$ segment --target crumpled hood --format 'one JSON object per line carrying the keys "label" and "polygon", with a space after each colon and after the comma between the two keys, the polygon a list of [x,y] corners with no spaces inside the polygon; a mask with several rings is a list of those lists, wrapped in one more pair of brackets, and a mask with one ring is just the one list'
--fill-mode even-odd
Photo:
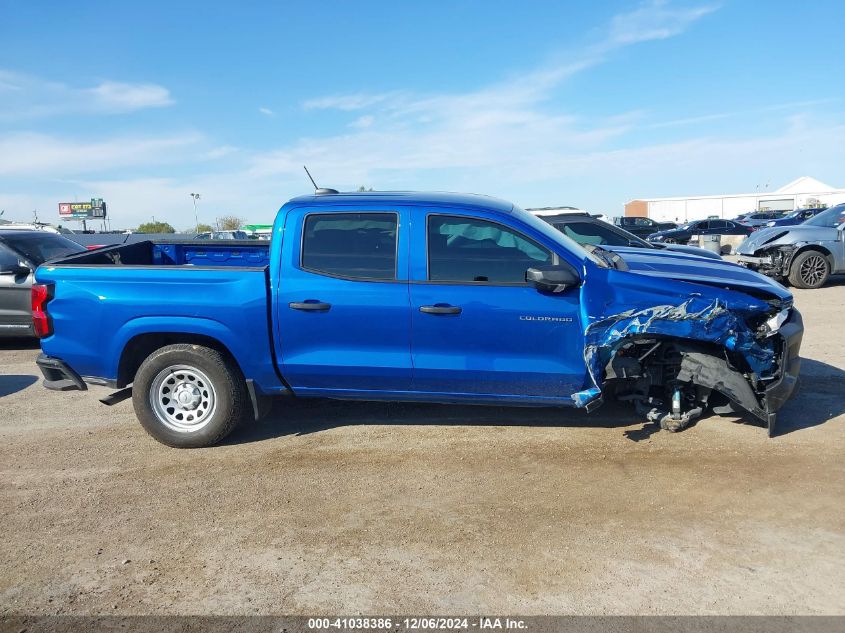
{"label": "crumpled hood", "polygon": [[736,252],[745,255],[752,255],[763,246],[786,244],[794,244],[802,242],[811,242],[832,241],[837,238],[837,228],[801,224],[794,226],[783,226],[767,227],[756,231],[740,244]]}
{"label": "crumpled hood", "polygon": [[749,292],[758,295],[762,292],[784,301],[793,299],[791,293],[777,282],[763,275],[733,263],[724,261],[677,254],[671,257],[664,253],[655,255],[635,249],[622,253],[622,249],[614,249],[621,255],[631,272],[651,276],[708,285],[732,290]]}

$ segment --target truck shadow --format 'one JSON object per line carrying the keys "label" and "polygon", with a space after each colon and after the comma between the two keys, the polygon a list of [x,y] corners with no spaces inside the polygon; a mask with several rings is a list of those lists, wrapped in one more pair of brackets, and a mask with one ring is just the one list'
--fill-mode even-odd
{"label": "truck shadow", "polygon": [[636,415],[632,408],[615,403],[606,404],[596,412],[588,414],[581,410],[566,408],[503,407],[476,405],[347,401],[314,398],[304,399],[289,398],[276,400],[270,414],[261,421],[245,425],[222,442],[226,444],[249,443],[286,435],[306,435],[344,426],[367,425],[483,426],[536,427],[595,427],[614,428],[628,426],[636,422]]}
{"label": "truck shadow", "polygon": [[804,358],[802,362],[799,391],[784,406],[779,412],[776,432],[778,436],[820,425],[845,413],[845,370],[818,361]]}
{"label": "truck shadow", "polygon": [[[611,429],[643,425],[624,430],[624,436],[635,442],[643,441],[660,430],[658,425],[644,422],[630,406],[610,401],[592,414],[577,409],[561,408],[537,408],[349,401],[289,398],[276,400],[270,414],[259,422],[244,425],[223,443],[228,444],[249,443],[286,435],[306,435],[344,426],[363,425],[416,425],[604,428]],[[845,413],[845,371],[818,361],[803,359],[801,389],[779,412],[777,435],[783,435],[822,424]],[[748,416],[736,418],[736,423],[763,427],[762,423]],[[704,423],[711,414],[705,414]]]}
{"label": "truck shadow", "polygon": [[25,389],[35,383],[38,379],[34,376],[28,375],[0,375],[0,398],[4,397]]}
{"label": "truck shadow", "polygon": [[33,338],[23,338],[12,337],[8,338],[0,338],[0,350],[36,350],[40,348],[40,340]]}

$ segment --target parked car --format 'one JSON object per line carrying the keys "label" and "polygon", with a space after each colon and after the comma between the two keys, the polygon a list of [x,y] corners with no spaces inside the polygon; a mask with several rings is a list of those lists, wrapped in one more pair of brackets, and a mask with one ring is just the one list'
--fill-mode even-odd
{"label": "parked car", "polygon": [[245,231],[237,230],[228,230],[226,231],[217,231],[200,233],[196,235],[194,239],[203,240],[243,240],[250,239],[250,237]]}
{"label": "parked car", "polygon": [[740,220],[738,217],[735,222],[751,227],[756,228],[764,226],[770,221],[779,219],[785,216],[787,212],[783,211],[766,211],[762,212],[756,212],[743,215]]}
{"label": "parked car", "polygon": [[0,336],[34,336],[30,301],[34,270],[41,264],[51,259],[58,258],[85,251],[80,245],[56,233],[37,229],[33,230],[0,228]]}
{"label": "parked car", "polygon": [[644,238],[656,232],[677,228],[678,224],[671,222],[659,222],[647,217],[641,217],[624,216],[613,218],[613,224],[639,237]]}
{"label": "parked car", "polygon": [[764,225],[768,227],[777,226],[792,226],[800,224],[826,210],[827,206],[822,208],[807,208],[797,209],[790,213],[779,218],[768,222]]}
{"label": "parked car", "polygon": [[3,221],[0,224],[0,230],[25,230],[32,231],[34,230],[43,231],[56,234],[71,234],[73,232],[58,226],[58,228],[48,224],[40,223],[22,223]]}
{"label": "parked car", "polygon": [[687,244],[694,235],[740,235],[747,236],[754,230],[750,227],[730,220],[708,219],[690,222],[675,229],[654,233],[648,237],[648,241],[658,243]]}
{"label": "parked car", "polygon": [[643,248],[673,254],[692,255],[714,259],[721,259],[720,255],[702,248],[678,244],[652,243],[644,240],[616,226],[603,221],[585,212],[547,216],[539,216],[544,220],[581,245],[597,245],[616,252],[620,249]]}
{"label": "parked car", "polygon": [[738,261],[741,265],[783,281],[787,280],[795,287],[806,289],[818,288],[824,285],[832,274],[845,273],[845,203],[827,209],[799,225],[784,227],[768,227],[758,230],[737,248]]}
{"label": "parked car", "polygon": [[776,412],[793,391],[800,365],[798,354],[803,327],[789,291],[775,281],[729,262],[654,254],[648,249],[632,249],[621,256],[595,245],[584,248],[542,220],[509,203],[484,196],[401,193],[329,193],[293,198],[277,214],[273,241],[246,244],[149,241],[105,248],[69,257],[38,269],[33,289],[34,323],[44,351],[37,362],[50,389],[85,389],[88,383],[121,389],[104,401],[109,404],[131,396],[139,421],[154,438],[173,447],[198,447],[217,443],[247,417],[259,417],[273,396],[512,405],[571,406],[592,410],[608,397],[634,402],[643,416],[670,430],[681,429],[710,405],[719,405],[719,412],[743,410],[775,430]]}

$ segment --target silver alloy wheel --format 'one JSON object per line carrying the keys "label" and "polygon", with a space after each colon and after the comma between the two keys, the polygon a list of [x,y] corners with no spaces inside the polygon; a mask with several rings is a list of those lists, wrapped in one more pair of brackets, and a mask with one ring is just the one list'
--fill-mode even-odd
{"label": "silver alloy wheel", "polygon": [[822,255],[812,255],[804,260],[801,264],[799,273],[802,281],[809,286],[814,286],[823,280],[827,272],[827,263]]}
{"label": "silver alloy wheel", "polygon": [[160,422],[170,429],[182,433],[195,432],[204,428],[213,416],[216,406],[216,395],[213,385],[204,372],[190,365],[172,365],[159,372],[152,382],[149,393],[150,403],[153,411]]}

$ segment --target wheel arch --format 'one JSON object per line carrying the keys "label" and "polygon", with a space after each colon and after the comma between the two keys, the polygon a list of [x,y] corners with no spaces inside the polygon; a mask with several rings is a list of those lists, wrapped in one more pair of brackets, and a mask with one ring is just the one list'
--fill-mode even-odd
{"label": "wheel arch", "polygon": [[805,244],[797,249],[792,256],[792,262],[801,254],[808,251],[817,251],[823,254],[827,258],[832,273],[835,268],[835,258],[832,252],[825,246],[818,244]]}
{"label": "wheel arch", "polygon": [[225,335],[228,331],[217,322],[208,322],[217,325],[212,329],[223,329],[223,332],[207,331],[208,327],[144,328],[146,327],[133,328],[122,337],[118,337],[117,348],[113,357],[118,359],[115,374],[117,387],[122,388],[132,383],[140,365],[154,351],[163,347],[174,344],[193,344],[216,350],[226,357],[243,377],[243,370],[236,354],[232,352],[231,340]]}

